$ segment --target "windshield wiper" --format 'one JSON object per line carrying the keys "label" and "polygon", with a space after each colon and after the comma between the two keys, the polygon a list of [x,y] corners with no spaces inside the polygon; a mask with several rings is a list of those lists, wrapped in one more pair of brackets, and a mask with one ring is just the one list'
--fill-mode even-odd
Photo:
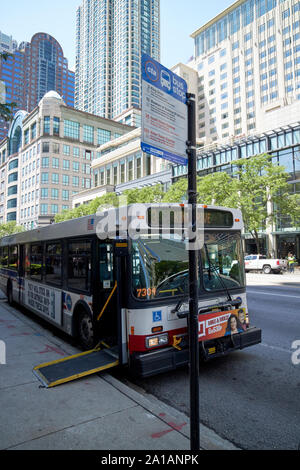
{"label": "windshield wiper", "polygon": [[217,267],[212,262],[209,256],[208,250],[206,244],[204,244],[206,255],[209,265],[209,269],[212,267],[213,270],[216,274],[221,284],[227,295],[229,302],[232,303],[233,301],[229,291],[219,272],[218,271]]}

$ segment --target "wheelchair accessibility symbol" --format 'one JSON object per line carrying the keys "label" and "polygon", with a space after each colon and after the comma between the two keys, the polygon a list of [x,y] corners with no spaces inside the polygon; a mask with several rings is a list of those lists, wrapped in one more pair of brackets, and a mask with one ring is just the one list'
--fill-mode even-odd
{"label": "wheelchair accessibility symbol", "polygon": [[160,322],[162,319],[162,311],[154,311],[152,312],[153,316],[153,322]]}

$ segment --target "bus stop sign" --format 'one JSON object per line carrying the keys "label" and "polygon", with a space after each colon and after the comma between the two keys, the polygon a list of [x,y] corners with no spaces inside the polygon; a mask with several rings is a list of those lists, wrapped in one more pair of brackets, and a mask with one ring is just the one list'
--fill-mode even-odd
{"label": "bus stop sign", "polygon": [[186,99],[187,85],[183,79],[166,68],[146,54],[142,54],[142,128],[141,147],[144,152],[170,161],[177,164],[187,165],[186,145],[188,134],[188,124]]}

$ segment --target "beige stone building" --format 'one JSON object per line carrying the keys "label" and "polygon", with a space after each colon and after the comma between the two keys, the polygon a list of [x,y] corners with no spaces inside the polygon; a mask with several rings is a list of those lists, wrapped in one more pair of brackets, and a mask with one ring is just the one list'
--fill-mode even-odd
{"label": "beige stone building", "polygon": [[65,209],[71,208],[72,197],[81,191],[89,190],[92,186],[92,163],[96,156],[97,149],[101,144],[124,135],[133,129],[129,126],[68,107],[56,92],[52,91],[46,94],[36,108],[29,114],[22,111],[18,112],[10,128],[8,137],[0,143],[0,222],[15,221],[28,229],[50,223],[56,214]]}

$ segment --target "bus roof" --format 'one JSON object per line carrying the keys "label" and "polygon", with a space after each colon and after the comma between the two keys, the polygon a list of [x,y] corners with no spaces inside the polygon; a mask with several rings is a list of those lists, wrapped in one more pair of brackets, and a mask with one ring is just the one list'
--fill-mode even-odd
{"label": "bus roof", "polygon": [[[159,211],[165,210],[176,211],[182,211],[184,204],[135,204],[118,208],[111,208],[101,213],[82,217],[58,223],[51,224],[46,226],[3,237],[0,241],[0,246],[28,243],[50,240],[57,240],[65,238],[89,236],[94,234],[101,233],[101,228],[106,226],[109,221],[113,224],[104,232],[108,238],[116,238],[116,230],[124,221],[128,226],[134,220],[139,220],[142,233],[147,231],[151,228],[152,233],[159,232],[162,227],[154,226],[150,227],[146,221],[146,211],[150,208]],[[240,211],[236,209],[231,209],[222,207],[197,205],[199,209],[204,208],[205,211],[212,211],[232,214],[233,226],[206,227],[206,229],[212,228],[241,230],[243,226],[242,216]],[[163,226],[167,229],[171,228],[166,225]]]}

